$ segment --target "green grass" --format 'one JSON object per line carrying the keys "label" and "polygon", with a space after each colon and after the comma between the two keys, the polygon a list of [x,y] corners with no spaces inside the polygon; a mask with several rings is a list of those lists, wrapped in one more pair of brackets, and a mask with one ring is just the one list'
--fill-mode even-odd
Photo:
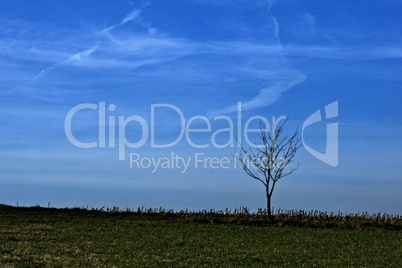
{"label": "green grass", "polygon": [[347,227],[325,228],[300,227],[284,226],[283,222],[270,222],[241,215],[202,214],[194,215],[190,213],[175,214],[171,213],[112,213],[74,209],[19,208],[0,205],[0,267],[161,267],[347,267],[402,267],[402,232],[396,228],[384,228],[388,225],[376,227],[370,226],[366,228],[356,227],[351,230]]}

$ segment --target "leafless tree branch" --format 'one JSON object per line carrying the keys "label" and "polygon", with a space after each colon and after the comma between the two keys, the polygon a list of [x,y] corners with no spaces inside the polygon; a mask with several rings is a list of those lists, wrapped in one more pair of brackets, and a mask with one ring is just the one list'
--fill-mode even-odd
{"label": "leafless tree branch", "polygon": [[267,205],[268,217],[272,219],[271,208],[271,198],[277,181],[284,177],[291,175],[300,165],[287,169],[288,166],[292,161],[296,153],[301,146],[300,141],[302,140],[298,136],[298,127],[291,136],[287,135],[283,136],[284,126],[287,122],[287,118],[283,123],[278,126],[275,126],[271,131],[267,131],[265,123],[260,119],[260,132],[257,134],[259,139],[262,141],[262,145],[255,148],[248,147],[247,149],[243,146],[237,138],[236,139],[240,147],[240,152],[234,155],[237,160],[244,171],[252,178],[262,182],[266,189]]}

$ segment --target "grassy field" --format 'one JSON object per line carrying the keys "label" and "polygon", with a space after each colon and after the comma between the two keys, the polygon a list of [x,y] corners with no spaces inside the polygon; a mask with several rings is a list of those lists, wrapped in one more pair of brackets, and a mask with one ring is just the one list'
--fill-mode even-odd
{"label": "grassy field", "polygon": [[[352,225],[331,223],[326,216],[327,227],[323,222],[316,224],[303,224],[300,215],[295,215],[292,220],[286,221],[278,216],[276,221],[270,222],[257,215],[204,213],[167,213],[123,212],[76,209],[51,209],[35,207],[28,208],[0,206],[0,267],[7,267],[156,267],[345,267],[402,267],[402,235],[399,216],[389,224],[384,220],[372,220],[377,223],[371,225],[366,223]],[[293,227],[298,225],[311,227]]]}

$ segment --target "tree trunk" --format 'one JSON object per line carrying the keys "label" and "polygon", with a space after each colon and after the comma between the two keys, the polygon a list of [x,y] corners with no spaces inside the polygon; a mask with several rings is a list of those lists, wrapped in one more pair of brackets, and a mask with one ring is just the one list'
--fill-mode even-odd
{"label": "tree trunk", "polygon": [[267,212],[269,220],[272,220],[273,218],[271,212],[271,196],[270,196],[268,187],[266,187],[266,191],[267,203]]}

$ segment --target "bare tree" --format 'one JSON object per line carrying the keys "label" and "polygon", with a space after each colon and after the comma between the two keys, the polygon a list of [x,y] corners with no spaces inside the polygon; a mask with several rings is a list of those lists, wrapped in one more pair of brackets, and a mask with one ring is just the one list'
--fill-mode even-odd
{"label": "bare tree", "polygon": [[298,166],[288,169],[286,168],[292,161],[298,149],[302,146],[298,137],[298,128],[292,136],[284,135],[283,131],[286,120],[279,126],[273,126],[271,131],[267,130],[264,122],[260,119],[260,132],[258,136],[262,143],[252,148],[248,146],[248,150],[238,141],[241,148],[241,153],[235,153],[235,157],[239,162],[244,171],[252,178],[262,182],[265,187],[267,202],[267,211],[269,220],[273,218],[271,210],[271,199],[276,184],[278,180],[291,174],[298,168]]}

